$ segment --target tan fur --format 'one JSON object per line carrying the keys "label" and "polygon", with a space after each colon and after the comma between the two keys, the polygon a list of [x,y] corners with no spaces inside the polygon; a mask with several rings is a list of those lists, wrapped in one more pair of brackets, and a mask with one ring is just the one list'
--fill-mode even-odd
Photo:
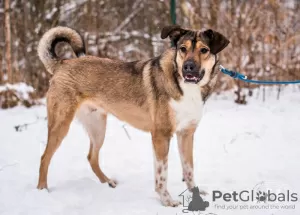
{"label": "tan fur", "polygon": [[[181,118],[186,113],[177,111],[186,111],[190,115],[190,111],[197,112],[197,110],[183,108],[185,103],[190,101],[198,107],[202,108],[202,100],[195,102],[191,99],[208,97],[215,82],[216,72],[214,66],[216,59],[214,54],[199,55],[199,48],[207,46],[199,41],[196,48],[187,53],[188,58],[194,58],[201,69],[205,69],[205,74],[202,80],[196,85],[192,87],[187,86],[182,77],[182,66],[187,57],[174,48],[167,49],[161,56],[146,61],[126,62],[90,56],[84,56],[84,43],[79,35],[74,30],[63,27],[57,27],[46,32],[39,44],[38,53],[47,70],[53,74],[47,96],[48,124],[48,140],[46,149],[41,159],[38,189],[47,188],[47,172],[52,157],[67,133],[71,122],[76,115],[85,127],[90,138],[90,147],[88,158],[92,169],[102,183],[106,183],[115,188],[116,182],[107,177],[102,171],[98,163],[99,151],[104,142],[107,114],[111,114],[139,129],[151,132],[156,165],[156,189],[164,206],[176,206],[180,203],[172,199],[167,189],[167,176],[169,143],[173,134],[177,132],[185,178],[189,188],[194,185],[192,148],[193,144],[193,135],[201,116],[195,113],[196,120],[186,121],[183,128],[178,128]],[[53,51],[58,38],[69,42],[78,58],[67,60],[60,60]],[[178,44],[191,44],[191,40],[184,36]],[[196,96],[186,97],[189,93]],[[187,173],[185,167],[190,168]],[[201,41],[200,36],[196,39]]]}
{"label": "tan fur", "polygon": [[195,186],[193,174],[194,174],[192,170],[194,165],[193,160],[193,136],[196,129],[196,126],[191,125],[190,127],[182,131],[178,132],[177,133],[177,137],[179,152],[181,156],[181,161],[183,169],[183,178],[186,182],[188,187],[190,190]]}

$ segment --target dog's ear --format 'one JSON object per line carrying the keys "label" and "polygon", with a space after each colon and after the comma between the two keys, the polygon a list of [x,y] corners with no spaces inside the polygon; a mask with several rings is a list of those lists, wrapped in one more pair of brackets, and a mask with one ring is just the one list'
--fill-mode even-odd
{"label": "dog's ear", "polygon": [[170,38],[170,39],[173,43],[175,45],[183,34],[186,33],[187,30],[183,29],[178,25],[174,25],[170,26],[167,26],[162,29],[161,34],[161,38],[164,39],[168,37]]}
{"label": "dog's ear", "polygon": [[216,54],[223,50],[230,42],[225,36],[218,32],[214,31],[210,29],[205,31],[202,34],[206,41],[208,41],[208,43],[210,50],[211,53]]}

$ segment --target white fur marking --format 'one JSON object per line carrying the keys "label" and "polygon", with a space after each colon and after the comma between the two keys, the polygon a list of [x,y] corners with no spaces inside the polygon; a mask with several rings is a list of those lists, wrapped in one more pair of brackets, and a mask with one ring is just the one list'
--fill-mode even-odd
{"label": "white fur marking", "polygon": [[156,189],[159,193],[159,190],[162,191],[166,190],[167,180],[167,175],[166,164],[165,164],[161,161],[156,161],[155,166],[155,175],[156,185]]}
{"label": "white fur marking", "polygon": [[76,118],[80,121],[89,134],[92,142],[96,144],[100,141],[100,143],[102,143],[101,138],[103,138],[103,126],[105,126],[105,124],[103,124],[103,120],[102,115],[106,113],[105,112],[102,108],[97,108],[87,104],[82,104],[76,114]]}
{"label": "white fur marking", "polygon": [[187,185],[188,189],[190,189],[191,190],[194,186],[195,188],[194,178],[193,169],[190,164],[186,163],[183,163],[183,176]]}
{"label": "white fur marking", "polygon": [[171,108],[174,110],[176,118],[176,131],[180,131],[187,127],[191,124],[193,124],[197,125],[201,118],[202,117],[203,103],[199,85],[195,84],[181,83],[181,86],[184,94],[180,101],[171,100],[170,103]]}
{"label": "white fur marking", "polygon": [[169,193],[167,189],[167,163],[165,163],[162,161],[157,161],[155,158],[155,189],[158,194],[159,194],[160,198],[161,201],[164,206],[177,206],[181,203],[178,201],[174,201]]}

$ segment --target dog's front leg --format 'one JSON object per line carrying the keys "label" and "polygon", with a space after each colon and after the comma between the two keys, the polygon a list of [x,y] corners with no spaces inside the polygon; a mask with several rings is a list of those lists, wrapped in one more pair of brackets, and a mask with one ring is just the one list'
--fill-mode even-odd
{"label": "dog's front leg", "polygon": [[180,156],[182,165],[183,173],[183,178],[186,183],[189,190],[190,190],[194,187],[195,187],[194,177],[193,162],[193,138],[196,127],[195,128],[194,126],[187,129],[185,129],[179,132],[177,132],[177,139]]}
{"label": "dog's front leg", "polygon": [[154,149],[155,177],[155,189],[158,194],[159,194],[160,198],[161,201],[164,206],[170,206],[175,207],[179,205],[181,203],[178,201],[174,201],[170,195],[167,189],[167,185],[168,163],[168,154],[169,148],[170,136],[165,134],[164,132],[153,132],[152,135],[152,140]]}

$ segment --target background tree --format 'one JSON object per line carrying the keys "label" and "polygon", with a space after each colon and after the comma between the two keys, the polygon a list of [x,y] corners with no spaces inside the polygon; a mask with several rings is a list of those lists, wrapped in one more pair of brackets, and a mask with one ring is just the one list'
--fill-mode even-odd
{"label": "background tree", "polygon": [[[159,54],[170,45],[169,41],[160,39],[160,31],[163,26],[171,24],[170,11],[170,0],[126,0],[120,1],[99,0],[0,0],[0,21],[5,24],[0,25],[0,85],[7,81],[25,82],[34,88],[36,96],[43,97],[48,88],[48,84],[51,77],[45,70],[37,56],[36,48],[43,33],[52,27],[59,25],[67,26],[77,29],[84,36],[88,54],[104,57],[123,59],[128,61],[152,57]],[[212,28],[221,32],[229,38],[231,42],[229,46],[220,56],[223,65],[231,69],[237,70],[252,78],[274,80],[293,80],[300,79],[300,16],[298,15],[300,7],[300,1],[296,0],[285,1],[281,0],[232,0],[228,1],[222,0],[203,1],[195,0],[176,0],[177,23],[187,28],[201,29]],[[237,96],[236,102],[245,103],[248,96],[253,94],[251,89],[259,86],[246,84],[220,75],[216,92],[232,89],[235,89]],[[57,53],[68,59],[73,56],[70,47],[61,44],[57,48]],[[257,92],[262,92],[264,99],[268,99],[264,92],[264,86]],[[277,98],[280,98],[281,87],[278,86]]]}
{"label": "background tree", "polygon": [[11,31],[10,12],[11,12],[10,5],[10,0],[5,0],[5,38],[5,51],[6,69],[8,78],[8,82],[11,83],[13,82],[12,66],[11,57]]}

